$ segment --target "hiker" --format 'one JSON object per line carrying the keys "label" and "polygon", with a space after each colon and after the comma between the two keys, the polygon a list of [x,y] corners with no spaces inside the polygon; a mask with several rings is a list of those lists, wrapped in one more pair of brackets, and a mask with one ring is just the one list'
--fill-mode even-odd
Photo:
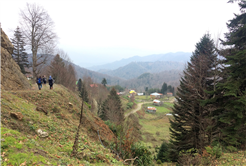
{"label": "hiker", "polygon": [[45,86],[46,85],[46,81],[47,83],[46,78],[44,74],[43,78],[43,82]]}
{"label": "hiker", "polygon": [[49,76],[49,81],[50,89],[53,89],[53,83],[54,83],[52,78],[53,77]]}
{"label": "hiker", "polygon": [[37,82],[39,90],[41,90],[42,86],[42,79],[40,75],[37,80]]}

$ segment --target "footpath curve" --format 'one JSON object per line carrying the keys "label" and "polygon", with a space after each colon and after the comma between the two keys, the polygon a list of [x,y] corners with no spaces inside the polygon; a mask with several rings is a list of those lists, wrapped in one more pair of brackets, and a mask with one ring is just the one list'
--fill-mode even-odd
{"label": "footpath curve", "polygon": [[134,109],[130,112],[125,115],[125,117],[127,117],[131,114],[135,113],[139,110],[140,110],[143,104],[151,103],[153,102],[145,102],[143,103],[138,103],[136,108]]}

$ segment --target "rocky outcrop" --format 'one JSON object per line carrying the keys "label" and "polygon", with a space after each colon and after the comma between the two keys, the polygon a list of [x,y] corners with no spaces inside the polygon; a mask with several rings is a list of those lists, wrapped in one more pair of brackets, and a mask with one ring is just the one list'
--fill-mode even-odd
{"label": "rocky outcrop", "polygon": [[1,28],[1,90],[14,90],[29,89],[30,87],[30,85],[27,79],[21,72],[20,68],[13,59],[12,56],[13,50],[13,46],[8,37]]}

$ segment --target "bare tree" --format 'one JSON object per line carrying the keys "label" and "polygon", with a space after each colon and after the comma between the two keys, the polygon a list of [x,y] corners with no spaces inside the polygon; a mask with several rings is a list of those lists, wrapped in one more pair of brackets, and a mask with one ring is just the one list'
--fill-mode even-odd
{"label": "bare tree", "polygon": [[56,44],[57,35],[54,32],[54,23],[47,12],[44,8],[35,4],[28,4],[28,2],[25,9],[20,11],[21,20],[20,21],[22,31],[23,35],[26,39],[26,43],[29,48],[31,49],[32,55],[32,67],[34,79],[40,72],[38,69],[41,65],[46,63],[48,56],[48,55],[53,53],[53,50]]}

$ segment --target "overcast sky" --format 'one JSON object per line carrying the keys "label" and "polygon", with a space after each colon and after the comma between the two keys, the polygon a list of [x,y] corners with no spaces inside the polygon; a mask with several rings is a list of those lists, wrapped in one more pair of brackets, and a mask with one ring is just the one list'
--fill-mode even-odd
{"label": "overcast sky", "polygon": [[45,8],[55,23],[55,31],[59,37],[59,42],[58,47],[63,49],[69,55],[73,62],[81,66],[86,67],[102,64],[130,57],[137,55],[142,56],[172,52],[193,52],[197,43],[204,33],[209,31],[213,37],[218,36],[219,32],[223,38],[223,33],[227,32],[226,22],[233,18],[233,13],[239,13],[239,9],[237,4],[226,3],[229,0],[161,0],[157,1],[153,0],[114,0],[108,1],[102,0],[98,1],[92,0],[76,0],[63,0],[20,0],[16,1],[10,0],[0,0],[0,21],[3,29],[10,38],[14,34],[10,31],[15,29],[19,24],[19,18],[20,9],[24,9],[27,3],[35,3]]}

